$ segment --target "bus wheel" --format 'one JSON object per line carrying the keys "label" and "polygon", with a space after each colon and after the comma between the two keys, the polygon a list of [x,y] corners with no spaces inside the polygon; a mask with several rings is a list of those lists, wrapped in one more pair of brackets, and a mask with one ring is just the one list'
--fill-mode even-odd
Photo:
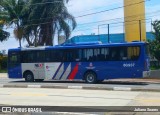
{"label": "bus wheel", "polygon": [[44,81],[44,79],[35,79],[36,82],[40,82]]}
{"label": "bus wheel", "polygon": [[89,73],[88,71],[85,75],[85,81],[88,83],[96,83],[97,81],[97,77],[95,73],[91,71]]}
{"label": "bus wheel", "polygon": [[24,78],[25,76],[25,81],[28,82],[33,82],[34,81],[34,77],[32,73],[31,72],[27,72],[26,74],[25,72]]}

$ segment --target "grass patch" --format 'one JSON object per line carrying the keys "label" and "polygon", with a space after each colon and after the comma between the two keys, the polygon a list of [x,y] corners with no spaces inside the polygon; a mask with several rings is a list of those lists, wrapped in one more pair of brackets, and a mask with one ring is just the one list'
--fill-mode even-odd
{"label": "grass patch", "polygon": [[156,70],[160,69],[160,66],[151,66],[150,69],[152,70]]}
{"label": "grass patch", "polygon": [[0,73],[7,73],[7,70],[0,70]]}

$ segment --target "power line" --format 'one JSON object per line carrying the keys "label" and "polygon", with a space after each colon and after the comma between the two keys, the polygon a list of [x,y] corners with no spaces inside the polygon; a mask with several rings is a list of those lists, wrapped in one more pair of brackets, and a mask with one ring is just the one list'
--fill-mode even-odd
{"label": "power line", "polygon": [[[148,18],[151,17],[158,15],[160,12],[160,10],[159,10],[155,12],[152,12],[148,13],[152,15],[148,16]],[[104,20],[106,21],[102,21],[100,22],[111,21],[109,20]],[[98,23],[99,21],[98,22],[94,22],[94,23]],[[118,23],[116,22],[115,24],[118,24],[119,22]],[[138,15],[136,16],[140,16],[142,15]],[[111,23],[109,24],[113,24],[115,23]],[[152,14],[155,13],[157,14]],[[131,17],[130,15],[129,17]],[[119,19],[118,17],[117,19]],[[114,20],[116,20],[115,18]],[[143,13],[143,15],[144,15],[144,14]],[[147,15],[148,15],[148,14],[147,13]],[[134,17],[135,17],[135,16],[134,15]],[[126,17],[125,16],[125,18],[126,18]],[[112,20],[113,20],[113,19],[112,18]],[[92,23],[92,22],[91,21],[91,23]],[[123,22],[122,21],[122,23],[123,23]],[[102,23],[102,25],[103,25],[103,24]],[[105,23],[105,25],[106,25],[106,24]],[[88,26],[87,25],[87,27],[88,27]],[[82,26],[82,28],[83,28],[83,27]]]}
{"label": "power line", "polygon": [[[98,9],[102,8],[106,8],[108,5],[107,6],[95,7],[96,8],[87,9],[82,11],[74,12],[75,13],[79,13],[89,11]],[[116,2],[116,4],[120,3],[122,2]],[[115,4],[114,2],[113,4]]]}
{"label": "power line", "polygon": [[[33,24],[27,25],[22,27],[31,26],[43,24],[52,23],[54,22],[44,22],[46,23]],[[116,24],[123,23],[125,22],[118,22],[114,23],[109,23],[112,24]],[[157,16],[157,14],[153,14],[155,15],[149,16],[150,17]],[[131,20],[130,22],[134,21],[138,21],[136,20]],[[81,30],[77,30],[73,32],[80,31],[81,31]],[[160,12],[157,11],[155,12],[154,13],[158,12],[159,14]],[[7,27],[10,28],[14,28],[12,27]],[[105,23],[104,25],[106,25]],[[150,13],[151,13],[151,12],[150,11]],[[86,29],[85,28],[85,30],[86,30]]]}
{"label": "power line", "polygon": [[92,13],[86,14],[79,16],[75,17],[75,18],[79,18],[88,16],[97,14],[105,12],[114,10],[126,7],[139,4],[143,3],[147,1],[151,1],[149,0],[145,0],[140,2],[139,2],[127,5],[125,5],[118,7],[114,8],[101,11]]}
{"label": "power line", "polygon": [[[137,17],[145,14],[138,14],[136,15],[129,16],[118,18],[110,19],[106,20],[102,20],[93,22],[83,23],[77,25],[84,25],[96,23],[104,22],[109,21],[113,21],[111,20],[115,21],[121,19],[132,17]],[[160,13],[160,10],[156,10],[158,11],[146,13],[146,15],[156,13],[158,13],[156,12]]]}
{"label": "power line", "polygon": [[57,3],[61,3],[63,1],[53,1],[55,2],[50,2],[40,3],[30,4],[30,6],[40,5],[49,4]]}
{"label": "power line", "polygon": [[[88,14],[82,15],[74,18],[78,18],[87,16],[96,14],[105,12],[118,9],[123,8],[129,6],[140,4],[146,1],[150,1],[151,0],[146,0],[144,1],[143,1],[136,3],[127,5],[114,8],[105,10],[98,12],[96,12]],[[26,22],[30,22],[36,20],[34,21],[38,20],[51,19],[54,17],[48,17],[46,18],[34,19],[26,21]],[[43,2],[42,4],[44,4]],[[49,1],[49,3],[50,3],[50,2]],[[51,3],[52,3],[52,2],[51,1]],[[38,4],[39,4],[39,3],[38,2]],[[33,3],[33,5],[34,5],[34,4]]]}
{"label": "power line", "polygon": [[[29,24],[21,27],[33,26],[36,25],[48,24],[49,23],[55,23],[51,21],[49,22],[47,22],[35,24]],[[108,23],[110,24],[114,24],[125,23],[123,22],[118,22],[114,23]],[[125,21],[127,22],[138,21],[140,20],[132,20],[130,21]],[[150,16],[148,17],[156,16],[158,14]],[[159,10],[153,13],[157,13],[157,12],[160,13],[160,12],[158,12]],[[10,28],[14,28],[12,27],[7,27]],[[142,19],[145,20],[147,19]],[[106,25],[105,23],[104,25]],[[150,13],[151,13],[151,12],[150,11]]]}
{"label": "power line", "polygon": [[[61,3],[63,3],[63,1],[56,1],[52,2],[48,2],[40,3],[28,4],[28,6],[30,6],[41,5],[48,4]],[[18,3],[18,6],[26,6],[26,4],[24,5],[19,5]]]}
{"label": "power line", "polygon": [[[106,20],[102,20],[93,22],[83,23],[77,25],[86,25],[90,24],[103,22],[110,21],[115,21],[121,19],[132,17],[137,17],[143,15],[145,14],[138,14],[137,15],[133,15],[119,18],[110,19]],[[145,15],[153,14],[156,13],[160,13],[160,10],[157,10],[157,11],[146,13]],[[39,19],[33,19],[28,21],[37,20],[49,19],[47,18],[43,18]],[[41,24],[40,22],[39,24]],[[50,21],[50,23],[51,23],[51,22]]]}
{"label": "power line", "polygon": [[[115,25],[116,24],[121,24],[126,22],[118,22],[116,23],[109,23],[110,25],[114,25],[116,26],[110,26],[113,27],[124,26],[124,24],[122,25],[117,25],[119,26]],[[83,31],[95,29],[99,29],[96,27],[94,28],[88,28],[74,31],[73,32]],[[129,22],[133,22],[135,23],[127,24],[128,25],[132,25],[137,24],[137,22],[139,22],[139,20],[130,20],[132,21],[127,21]],[[152,19],[150,18],[146,19],[143,20],[143,21]],[[107,24],[102,24],[105,25],[109,25]],[[107,28],[105,27],[100,27],[103,28]],[[141,22],[144,23],[146,22]],[[136,21],[137,21],[136,23],[135,21]]]}

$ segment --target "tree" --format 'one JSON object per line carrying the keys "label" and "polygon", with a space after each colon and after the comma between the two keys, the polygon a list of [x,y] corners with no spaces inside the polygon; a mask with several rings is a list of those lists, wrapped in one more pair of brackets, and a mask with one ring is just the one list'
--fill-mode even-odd
{"label": "tree", "polygon": [[151,41],[149,41],[149,44],[150,48],[149,46],[151,54],[152,55],[159,61],[160,61],[160,21],[158,20],[157,20],[152,23],[152,24],[154,31],[152,32],[155,37],[155,39]]}
{"label": "tree", "polygon": [[26,1],[24,0],[2,0],[1,3],[1,5],[5,12],[7,12],[8,16],[9,16],[8,19],[7,24],[10,26],[14,25],[15,26],[14,33],[16,38],[19,42],[20,48],[21,46],[21,42],[22,38],[21,34],[23,34],[21,23],[21,18],[24,5],[25,7]]}
{"label": "tree", "polygon": [[10,34],[2,29],[1,24],[0,26],[0,41],[2,42],[8,39],[8,38]]}
{"label": "tree", "polygon": [[[30,0],[29,5],[27,10],[29,15],[28,22],[30,23],[24,23],[26,33],[29,32],[28,34],[34,34],[34,44],[39,45],[53,45],[53,40],[56,33],[60,33],[58,34],[64,33],[67,39],[68,39],[72,30],[75,29],[76,25],[76,22],[73,16],[69,14],[65,5],[68,1],[69,0],[52,0],[52,2],[49,1],[51,0],[38,0],[40,1],[34,0]],[[32,30],[31,28],[32,26]]]}
{"label": "tree", "polygon": [[[8,17],[6,13],[6,11],[5,13],[1,7],[0,6],[0,41],[2,42],[8,39],[9,35],[10,35],[9,32],[4,31],[3,28],[5,23],[5,19],[6,21]],[[1,3],[0,5],[1,6]]]}
{"label": "tree", "polygon": [[53,40],[56,33],[60,34],[64,33],[67,39],[68,39],[70,35],[72,30],[76,28],[76,22],[73,16],[68,12],[66,7],[65,5],[69,0],[20,0],[1,0],[0,3],[2,7],[3,11],[7,12],[8,18],[7,22],[6,22],[9,26],[13,26],[14,24],[14,34],[17,40],[19,40],[20,48],[21,46],[21,40],[23,39],[27,41],[29,45],[30,46],[35,45],[33,46],[44,45],[53,45]]}

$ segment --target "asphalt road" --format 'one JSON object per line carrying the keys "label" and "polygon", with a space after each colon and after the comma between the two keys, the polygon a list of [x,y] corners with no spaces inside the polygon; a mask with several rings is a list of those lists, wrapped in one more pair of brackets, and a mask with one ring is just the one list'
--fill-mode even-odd
{"label": "asphalt road", "polygon": [[10,87],[19,86],[17,87],[26,86],[33,86],[37,87],[44,86],[43,88],[72,88],[70,89],[76,88],[74,89],[79,88],[77,89],[84,87],[86,89],[105,89],[105,90],[109,89],[124,90],[128,90],[133,89],[133,91],[156,91],[160,92],[160,83],[145,82],[141,82],[133,81],[135,82],[127,81],[107,81],[107,80],[101,83],[93,84],[88,84],[83,81],[52,81],[54,80],[39,82],[25,82],[24,79],[9,79],[5,77],[1,77],[0,80],[0,86],[3,85],[5,85]]}
{"label": "asphalt road", "polygon": [[[121,81],[105,81],[101,83],[95,84],[86,84],[85,82],[81,81],[50,81],[38,82],[28,83],[26,82],[22,79],[9,79],[6,77],[0,77],[0,87],[3,85],[8,85],[9,87],[6,88],[0,88],[0,103],[2,105],[33,105],[35,106],[40,105],[45,106],[43,105],[52,106],[74,106],[103,106],[137,106],[160,106],[160,83],[146,82],[138,81],[140,82],[134,81],[135,82]],[[100,90],[92,90],[88,89],[82,90],[79,86],[91,88],[100,88]],[[59,112],[57,113],[52,113],[55,114],[61,114],[68,115],[75,114],[73,113],[68,113],[64,112],[64,113]],[[153,90],[158,89],[158,92],[149,92],[143,89],[150,89],[149,91]],[[68,86],[68,89],[67,89],[63,87],[51,87],[52,86]],[[107,89],[112,88],[116,89],[116,91],[108,90],[104,90],[105,88]],[[132,91],[128,91],[129,88],[138,89],[140,90],[136,90]],[[31,86],[28,88],[23,88],[24,84],[25,85]],[[42,86],[47,86],[44,88],[36,87],[41,85]],[[14,86],[21,86],[19,88],[15,87]],[[130,113],[136,115],[135,112]],[[81,114],[81,113],[74,113],[77,114],[75,115]],[[49,85],[50,87],[49,89],[47,88]],[[11,85],[12,86],[14,87],[10,88]],[[154,115],[155,113],[156,112],[152,113]],[[144,114],[147,112],[143,112]]]}
{"label": "asphalt road", "polygon": [[[144,109],[151,108],[155,110],[150,112],[160,112],[160,97],[160,93],[158,92],[141,92],[115,91],[95,90],[84,90],[78,89],[80,90],[74,89],[47,89],[37,88],[39,89],[31,88],[0,88],[0,100],[1,98],[0,104],[10,106],[17,106],[15,105],[22,106],[30,106],[35,107],[44,106],[55,106],[55,108],[53,107],[53,111],[65,112],[66,108],[64,107],[69,107],[69,111],[80,112],[79,110],[73,110],[76,109],[83,109],[83,110],[90,107],[89,112],[97,112],[104,111],[110,108],[107,107],[113,107],[112,111],[124,109],[125,111],[138,112],[136,111],[140,112],[142,111],[138,110],[135,111],[135,108],[140,108]],[[143,110],[142,112],[149,112]],[[133,106],[138,106],[136,107],[131,107]]]}
{"label": "asphalt road", "polygon": [[46,80],[42,82],[25,82],[25,80],[23,79],[12,79],[4,78],[0,78],[0,84],[18,84],[23,85],[21,84],[37,85],[59,85],[66,86],[64,85],[79,86],[98,86],[96,87],[101,86],[126,86],[137,87],[141,87],[149,85],[153,84],[152,83],[136,82],[120,81],[107,81],[107,80],[103,82],[95,84],[88,84],[83,81],[78,80],[76,81],[67,81],[51,80]]}

